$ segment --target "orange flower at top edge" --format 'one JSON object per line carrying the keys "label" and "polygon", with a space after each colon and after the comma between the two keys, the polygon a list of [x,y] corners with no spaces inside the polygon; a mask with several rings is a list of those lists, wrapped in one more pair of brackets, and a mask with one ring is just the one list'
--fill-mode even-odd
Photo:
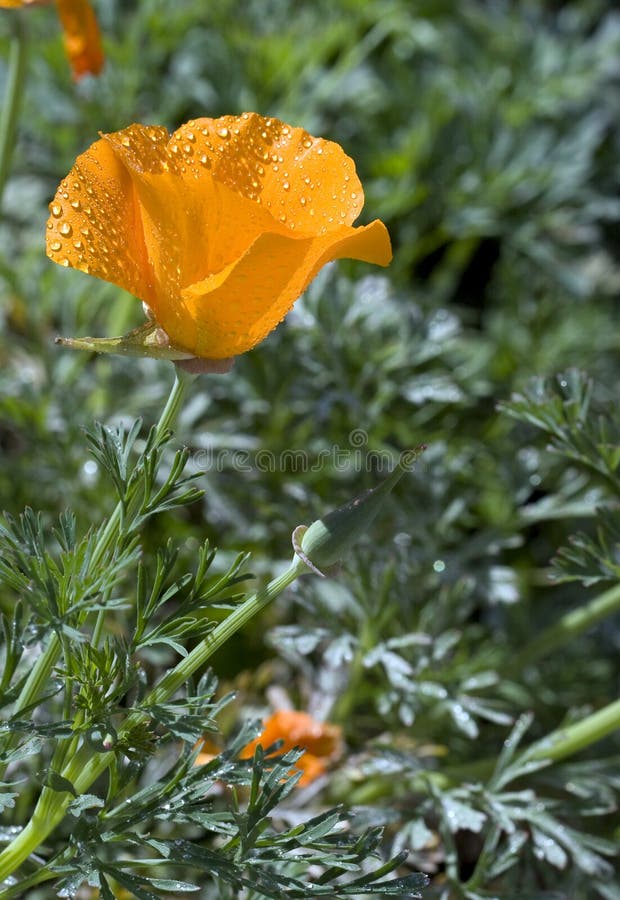
{"label": "orange flower at top edge", "polygon": [[281,710],[273,714],[265,723],[263,730],[259,736],[244,748],[240,755],[244,759],[251,758],[259,744],[266,748],[278,741],[284,742],[277,752],[280,755],[297,747],[306,750],[296,764],[296,768],[301,769],[303,773],[299,781],[300,787],[309,784],[325,771],[328,763],[338,756],[341,750],[341,729],[337,726],[315,720],[307,712]]}
{"label": "orange flower at top edge", "polygon": [[57,0],[58,13],[63,30],[65,50],[71,66],[73,78],[77,80],[88,74],[97,75],[103,67],[104,61],[100,32],[94,10],[88,0]]}
{"label": "orange flower at top edge", "polygon": [[253,348],[278,324],[325,263],[343,256],[387,266],[392,258],[387,228],[378,220],[360,228],[351,227],[363,207],[363,191],[353,163],[340,146],[276,120],[245,112],[242,116],[192,120],[170,136],[164,127],[133,125],[117,133],[105,134],[79,157],[50,204],[46,253],[58,264],[77,268],[120,286],[147,304],[172,345],[198,358],[221,359],[234,356]]}
{"label": "orange flower at top edge", "polygon": [[[65,48],[71,67],[73,77],[76,81],[88,74],[97,75],[103,67],[104,59],[100,34],[94,10],[88,0],[56,0],[57,9],[63,30]],[[0,8],[15,8],[49,5],[55,0],[0,0]]]}

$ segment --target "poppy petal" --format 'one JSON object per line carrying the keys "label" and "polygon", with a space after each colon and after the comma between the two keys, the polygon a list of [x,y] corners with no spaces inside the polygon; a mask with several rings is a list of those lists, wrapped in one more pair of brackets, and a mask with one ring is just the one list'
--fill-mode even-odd
{"label": "poppy petal", "polygon": [[[262,340],[283,318],[323,265],[338,258],[351,258],[386,266],[392,260],[389,236],[383,223],[376,219],[371,225],[354,229],[344,225],[337,231],[311,238],[296,238],[286,235],[267,233],[260,236],[243,257],[223,270],[181,291],[187,314],[182,323],[184,332],[176,334],[169,333],[173,342],[200,356],[215,358],[238,355],[250,349]],[[162,328],[169,330],[162,319]]]}
{"label": "poppy petal", "polygon": [[359,215],[364,204],[364,195],[353,161],[337,143],[310,136],[304,129],[292,127],[277,119],[264,117],[255,113],[245,113],[240,116],[226,116],[216,119],[203,118],[191,121],[176,131],[170,145],[177,145],[180,153],[207,161],[214,177],[238,193],[261,203],[276,219],[298,232],[314,234],[352,224]]}
{"label": "poppy petal", "polygon": [[[49,208],[51,214],[47,224],[47,255],[61,265],[76,268],[118,285],[148,303],[154,296],[154,282],[147,257],[139,208],[136,204],[130,176],[107,141],[102,139],[96,142],[84,153],[79,156],[70,172],[61,183]],[[155,133],[166,129],[150,129]]]}
{"label": "poppy petal", "polygon": [[174,142],[167,143],[165,130],[157,134],[149,133],[139,125],[122,132],[104,136],[129,174],[140,215],[144,240],[156,287],[148,301],[159,323],[176,344],[183,329],[182,320],[187,314],[182,302],[171,303],[171,297],[178,298],[184,287],[204,280],[242,258],[260,235],[268,231],[287,233],[285,226],[274,222],[272,215],[260,205],[235,192],[203,170],[196,177],[193,166],[201,164],[193,161],[187,165],[174,151]]}

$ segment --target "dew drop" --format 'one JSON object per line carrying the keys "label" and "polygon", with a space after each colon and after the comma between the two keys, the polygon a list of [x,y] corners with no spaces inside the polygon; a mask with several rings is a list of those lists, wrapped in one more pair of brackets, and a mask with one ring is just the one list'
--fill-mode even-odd
{"label": "dew drop", "polygon": [[188,131],[185,136],[187,140],[191,143],[192,143],[196,140],[195,135],[192,131]]}
{"label": "dew drop", "polygon": [[306,202],[306,198],[302,196],[300,199],[300,204],[303,206],[305,206],[307,201]]}
{"label": "dew drop", "polygon": [[71,200],[71,205],[75,210],[79,210],[81,206],[80,201],[78,200],[73,200],[72,202]]}
{"label": "dew drop", "polygon": [[311,139],[307,138],[303,140],[303,145],[305,148],[309,148],[312,146],[312,142]]}
{"label": "dew drop", "polygon": [[224,127],[218,130],[218,135],[222,138],[228,138],[230,134],[228,128]]}
{"label": "dew drop", "polygon": [[50,249],[55,252],[59,251],[61,249],[62,245],[60,241],[56,240],[50,243]]}
{"label": "dew drop", "polygon": [[66,258],[65,258],[60,261],[60,265],[61,265],[64,267],[69,267],[69,260]]}
{"label": "dew drop", "polygon": [[62,209],[61,205],[57,204],[53,204],[51,207],[51,212],[53,216],[57,218],[61,216],[62,214]]}
{"label": "dew drop", "polygon": [[66,222],[63,222],[58,229],[61,234],[65,236],[69,236],[72,232],[72,228],[70,224]]}
{"label": "dew drop", "polygon": [[284,213],[280,215],[280,221],[282,222],[286,222],[286,218],[287,218],[285,214]]}
{"label": "dew drop", "polygon": [[74,244],[75,249],[80,250],[83,248],[83,244],[81,240],[75,240],[73,246]]}
{"label": "dew drop", "polygon": [[355,200],[357,197],[357,193],[353,192],[352,192],[350,196],[351,196],[351,199]]}
{"label": "dew drop", "polygon": [[282,186],[285,191],[286,191],[290,190],[290,186],[289,182],[285,181]]}
{"label": "dew drop", "polygon": [[47,229],[51,230],[53,227],[53,223],[50,221],[48,221],[47,224]]}

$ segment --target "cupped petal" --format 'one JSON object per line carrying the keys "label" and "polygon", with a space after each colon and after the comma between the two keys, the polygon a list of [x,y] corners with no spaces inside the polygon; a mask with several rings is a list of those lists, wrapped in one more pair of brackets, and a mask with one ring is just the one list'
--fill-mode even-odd
{"label": "cupped petal", "polygon": [[140,215],[147,255],[152,269],[155,288],[148,301],[158,321],[172,337],[178,332],[185,312],[179,297],[184,287],[203,280],[220,271],[243,256],[259,236],[266,231],[288,233],[283,224],[275,222],[267,210],[213,178],[211,172],[195,157],[189,160],[179,154],[173,141],[164,140],[164,134],[154,134],[140,126],[134,125],[124,131],[104,136],[129,175]]}
{"label": "cupped petal", "polygon": [[225,116],[217,119],[203,118],[191,121],[177,130],[171,138],[171,147],[176,146],[179,154],[190,159],[199,159],[209,166],[214,177],[234,191],[261,204],[278,221],[301,234],[317,234],[336,230],[342,225],[351,225],[360,214],[364,201],[363,191],[353,162],[336,143],[312,136],[301,128],[291,126],[274,118],[267,118],[255,113],[245,113],[240,116]]}
{"label": "cupped petal", "polygon": [[70,63],[73,77],[76,81],[88,74],[97,75],[103,67],[105,60],[101,42],[101,37],[95,13],[88,0],[57,0],[57,8],[63,31],[66,54]]}
{"label": "cupped petal", "polygon": [[[61,183],[49,208],[51,214],[47,223],[47,255],[60,265],[76,268],[119,286],[148,303],[155,297],[155,284],[145,245],[140,211],[129,173],[117,156],[107,140],[101,139],[78,157],[75,164],[67,176]],[[149,129],[156,139],[162,131],[168,138],[165,129]]]}
{"label": "cupped petal", "polygon": [[180,331],[173,333],[162,318],[161,324],[175,344],[198,356],[217,358],[234,356],[253,348],[280,322],[324,264],[338,258],[351,258],[386,266],[391,260],[390,236],[382,222],[376,220],[367,226],[356,228],[342,226],[336,231],[314,237],[302,238],[273,233],[260,235],[244,256],[218,273],[183,290],[182,295],[186,313],[181,322],[170,322],[171,326],[183,325]]}

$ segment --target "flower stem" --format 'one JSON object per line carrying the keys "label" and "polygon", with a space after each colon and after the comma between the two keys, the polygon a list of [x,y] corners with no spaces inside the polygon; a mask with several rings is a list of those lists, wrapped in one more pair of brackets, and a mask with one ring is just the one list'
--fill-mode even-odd
{"label": "flower stem", "polygon": [[[184,659],[166,675],[144,700],[144,706],[163,702],[171,697],[194,672],[203,667],[211,655],[217,650],[238,630],[267,606],[295,580],[308,569],[301,559],[296,556],[288,569],[238,607],[222,622]],[[66,809],[72,798],[71,794],[44,788],[39,799],[31,820],[14,840],[0,855],[0,882],[14,872],[37,848],[63,819]],[[83,745],[62,772],[62,776],[70,781],[78,794],[85,792],[95,780],[114,761],[114,753],[96,753],[89,745]],[[148,713],[138,710],[130,715],[119,735],[128,734],[131,730],[148,718]]]}
{"label": "flower stem", "polygon": [[9,172],[12,156],[19,109],[25,81],[27,50],[27,43],[25,27],[20,12],[15,12],[12,17],[14,30],[10,46],[7,81],[0,119],[0,203]]}
{"label": "flower stem", "polygon": [[531,663],[556,650],[607,617],[620,610],[620,584],[613,587],[596,597],[588,603],[564,615],[554,624],[542,632],[519,653],[509,666],[510,673],[518,673]]}
{"label": "flower stem", "polygon": [[[156,425],[156,435],[159,439],[172,429],[178,417],[180,409],[188,388],[193,380],[193,376],[175,366],[175,380],[165,406]],[[123,503],[119,501],[109,520],[106,528],[94,550],[91,563],[93,567],[97,567],[118,538],[119,531],[122,523]],[[103,608],[99,610],[92,637],[92,646],[98,646],[105,621],[105,604],[101,604]]]}
{"label": "flower stem", "polygon": [[531,746],[524,756],[528,759],[546,759],[556,762],[574,754],[620,729],[620,698],[579,721],[562,728],[558,729],[540,741]]}
{"label": "flower stem", "polygon": [[264,609],[298,577],[308,571],[306,564],[297,555],[287,570],[239,606],[225,619],[184,659],[174,668],[165,675],[161,681],[145,699],[145,706],[162,702],[168,699],[198,670],[204,666],[209,658],[234,634],[244,625]]}
{"label": "flower stem", "polygon": [[[523,751],[520,758],[523,763],[532,760],[548,760],[555,763],[573,755],[620,729],[620,700],[616,700],[579,721],[555,730]],[[456,784],[476,781],[485,782],[493,775],[497,762],[496,757],[488,757],[458,766],[447,767],[440,771],[423,773],[423,779],[431,781],[442,789],[447,789]],[[402,786],[388,779],[372,779],[358,786],[345,781],[339,786],[338,799],[345,796],[349,805],[364,805],[393,796],[395,791],[402,790]],[[414,792],[423,789],[420,775],[416,774],[408,781],[408,789]]]}
{"label": "flower stem", "polygon": [[[61,653],[62,648],[60,638],[54,633],[43,653],[39,656],[22,688],[13,711],[14,715],[36,703],[48,684],[51,673]],[[175,369],[175,380],[167,401],[156,426],[157,435],[162,436],[172,428],[177,418],[188,387],[194,377],[179,369]],[[95,572],[111,548],[117,540],[122,522],[123,506],[120,500],[111,515],[93,551],[90,562],[91,569]],[[105,617],[105,610],[99,611],[93,634],[92,644],[96,646],[103,628]],[[7,745],[11,747],[11,738]]]}

